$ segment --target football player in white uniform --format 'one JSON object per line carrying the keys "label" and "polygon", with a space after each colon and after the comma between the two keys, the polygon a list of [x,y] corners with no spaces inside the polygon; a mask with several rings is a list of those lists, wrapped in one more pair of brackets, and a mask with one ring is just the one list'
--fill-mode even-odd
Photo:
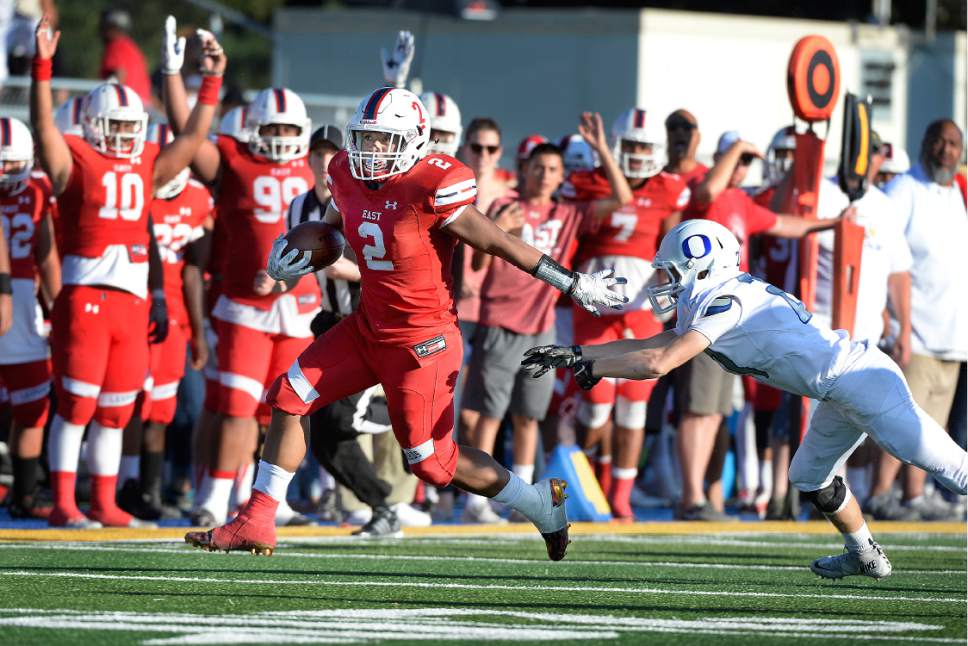
{"label": "football player in white uniform", "polygon": [[882,550],[873,539],[856,500],[838,473],[851,453],[867,435],[895,457],[925,470],[953,492],[968,494],[968,455],[915,402],[900,370],[890,358],[868,342],[852,342],[846,332],[821,325],[795,297],[738,269],[740,244],[726,228],[707,220],[690,220],[677,226],[663,240],[652,266],[668,275],[669,282],[649,289],[655,312],[678,310],[677,327],[646,339],[622,340],[595,346],[544,346],[529,350],[523,364],[533,366],[536,376],[556,367],[572,367],[577,383],[588,389],[602,378],[655,379],[704,351],[725,369],[736,374],[749,374],[762,383],[817,400],[807,435],[791,463],[790,479],[845,537],[845,554],[815,559],[810,568],[825,579],[862,574],[876,579],[888,576],[893,568]]}

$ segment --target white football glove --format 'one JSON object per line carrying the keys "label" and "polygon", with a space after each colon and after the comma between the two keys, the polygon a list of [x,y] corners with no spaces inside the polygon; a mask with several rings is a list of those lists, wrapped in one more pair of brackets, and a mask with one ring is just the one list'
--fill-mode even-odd
{"label": "white football glove", "polygon": [[162,46],[162,72],[166,75],[172,75],[180,73],[184,60],[186,40],[184,37],[177,37],[176,32],[176,19],[170,15],[166,18]]}
{"label": "white football glove", "polygon": [[604,269],[592,274],[587,274],[576,272],[577,281],[570,295],[578,304],[591,313],[599,317],[596,305],[608,306],[617,309],[622,309],[622,304],[628,302],[629,298],[609,288],[615,285],[622,285],[627,283],[627,279],[623,277],[613,277],[613,269]]}
{"label": "white football glove", "polygon": [[413,34],[408,31],[399,31],[394,51],[388,53],[385,48],[381,48],[381,58],[383,66],[385,80],[387,84],[402,89],[406,83],[415,51]]}
{"label": "white football glove", "polygon": [[284,255],[283,254],[288,242],[283,234],[274,241],[268,261],[266,270],[270,277],[277,281],[290,281],[312,272],[311,260],[312,252],[293,249]]}

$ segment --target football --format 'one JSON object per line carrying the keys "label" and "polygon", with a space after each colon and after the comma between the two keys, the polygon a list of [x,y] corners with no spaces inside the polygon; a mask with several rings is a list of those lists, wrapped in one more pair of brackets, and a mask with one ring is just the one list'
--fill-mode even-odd
{"label": "football", "polygon": [[287,233],[286,238],[288,243],[284,253],[288,253],[293,249],[312,252],[311,265],[314,271],[318,271],[332,264],[342,255],[345,243],[344,237],[339,229],[322,221],[308,221],[295,226]]}

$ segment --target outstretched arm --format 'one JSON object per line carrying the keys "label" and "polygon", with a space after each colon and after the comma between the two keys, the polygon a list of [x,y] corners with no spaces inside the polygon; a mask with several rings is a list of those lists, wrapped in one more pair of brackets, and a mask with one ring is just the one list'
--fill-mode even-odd
{"label": "outstretched arm", "polygon": [[51,180],[55,195],[60,195],[65,190],[72,171],[72,160],[70,151],[64,138],[57,128],[54,120],[51,89],[52,59],[56,51],[61,32],[51,32],[49,17],[45,15],[39,23],[35,33],[36,45],[36,52],[33,64],[30,100],[30,109],[31,123],[36,137],[38,154],[41,166]]}
{"label": "outstretched arm", "polygon": [[[154,167],[154,186],[163,186],[191,163],[203,145],[209,145],[208,165],[199,169],[204,171],[203,179],[209,181],[214,180],[216,174],[211,172],[212,161],[211,150],[215,148],[207,137],[218,103],[222,77],[226,64],[226,60],[223,49],[211,34],[206,33],[203,40],[203,80],[195,107],[192,111],[184,128],[170,145],[164,147],[159,154]],[[219,164],[214,163],[216,173]]]}
{"label": "outstretched arm", "polygon": [[468,205],[460,215],[447,224],[445,230],[476,249],[501,258],[528,273],[569,295],[584,308],[597,316],[597,304],[619,309],[629,299],[609,289],[614,285],[625,284],[626,279],[611,277],[611,270],[589,274],[574,272],[563,267],[551,258],[520,239],[501,229],[473,206]]}

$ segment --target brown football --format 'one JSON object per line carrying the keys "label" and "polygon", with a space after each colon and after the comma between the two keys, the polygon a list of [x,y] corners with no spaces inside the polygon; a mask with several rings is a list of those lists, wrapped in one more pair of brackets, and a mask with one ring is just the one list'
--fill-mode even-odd
{"label": "brown football", "polygon": [[311,262],[314,271],[318,271],[334,263],[342,255],[345,243],[344,237],[339,229],[322,221],[308,221],[295,226],[287,233],[286,237],[288,244],[284,251],[284,255],[293,249],[305,251],[312,251]]}

